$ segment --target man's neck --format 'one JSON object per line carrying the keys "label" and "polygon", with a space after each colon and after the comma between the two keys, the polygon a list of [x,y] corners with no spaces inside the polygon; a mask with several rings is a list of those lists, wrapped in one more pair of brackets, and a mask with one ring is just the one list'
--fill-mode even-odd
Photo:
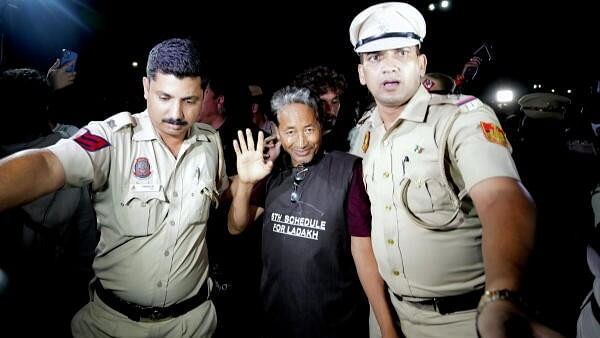
{"label": "man's neck", "polygon": [[387,107],[379,105],[377,108],[380,117],[383,123],[386,130],[388,130],[397,119],[405,108],[405,105],[397,107]]}
{"label": "man's neck", "polygon": [[167,135],[160,135],[161,140],[162,140],[174,157],[177,158],[178,156],[179,151],[185,139],[185,135],[182,139],[182,137],[178,137]]}
{"label": "man's neck", "polygon": [[219,129],[224,123],[226,119],[226,118],[221,115],[217,115],[209,124],[215,129]]}

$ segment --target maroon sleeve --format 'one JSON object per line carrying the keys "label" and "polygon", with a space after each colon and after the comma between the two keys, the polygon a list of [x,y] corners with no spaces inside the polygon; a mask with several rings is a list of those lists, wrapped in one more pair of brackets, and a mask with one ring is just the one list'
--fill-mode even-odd
{"label": "maroon sleeve", "polygon": [[362,237],[368,237],[371,233],[371,221],[370,202],[363,183],[362,166],[362,160],[357,160],[354,166],[353,174],[347,200],[346,211],[346,215],[349,231],[351,236]]}

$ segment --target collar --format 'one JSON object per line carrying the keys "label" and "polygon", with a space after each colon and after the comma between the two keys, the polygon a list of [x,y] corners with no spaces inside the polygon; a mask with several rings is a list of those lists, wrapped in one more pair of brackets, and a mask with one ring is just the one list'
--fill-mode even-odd
{"label": "collar", "polygon": [[[424,122],[426,118],[428,108],[431,98],[431,94],[425,89],[423,85],[420,85],[416,92],[406,105],[404,109],[392,124],[391,130],[398,126],[403,120],[407,120],[415,122]],[[377,114],[373,114],[373,126],[383,125],[383,122],[380,117],[378,112]]]}

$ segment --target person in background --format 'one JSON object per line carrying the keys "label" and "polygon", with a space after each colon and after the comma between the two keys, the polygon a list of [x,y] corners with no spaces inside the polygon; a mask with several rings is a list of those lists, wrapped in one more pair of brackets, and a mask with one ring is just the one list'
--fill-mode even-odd
{"label": "person in background", "polygon": [[217,203],[219,196],[228,186],[220,138],[211,126],[195,123],[202,108],[203,92],[201,85],[204,72],[200,53],[191,40],[174,38],[163,41],[154,46],[149,54],[143,86],[148,109],[138,114],[120,113],[98,122],[91,122],[70,139],[64,139],[50,147],[17,153],[0,161],[0,211],[20,205],[65,186],[83,186],[91,184],[100,237],[93,264],[95,279],[92,283],[91,300],[72,318],[71,329],[73,337],[211,337],[217,323],[215,307],[209,298],[210,284],[208,276],[209,266],[206,242],[206,225],[210,203]]}
{"label": "person in background", "polygon": [[204,123],[209,125],[219,132],[223,147],[227,169],[227,173],[230,177],[236,175],[236,168],[235,153],[231,147],[233,141],[236,137],[236,130],[242,129],[251,128],[256,136],[259,129],[252,123],[249,111],[251,108],[251,100],[250,91],[247,85],[240,79],[231,78],[223,70],[213,70],[207,78],[203,81],[204,99],[201,113],[199,114],[197,122]]}
{"label": "person in background", "polygon": [[[212,210],[208,225],[208,242],[210,263],[210,275],[216,286],[213,298],[219,319],[215,337],[228,337],[243,334],[250,337],[254,335],[257,323],[253,316],[257,317],[258,299],[258,275],[260,268],[259,251],[260,239],[258,231],[252,231],[240,236],[231,236],[227,230],[227,213],[229,205],[229,199],[222,199],[218,210]],[[221,69],[213,69],[208,77],[203,81],[204,97],[202,109],[197,121],[208,124],[217,130],[223,146],[224,158],[229,178],[237,174],[235,153],[232,147],[238,129],[251,128],[255,136],[259,129],[252,122],[250,113],[252,104],[249,88],[242,79],[234,78]],[[243,317],[244,312],[251,314]]]}
{"label": "person in background", "polygon": [[[0,213],[0,229],[2,241],[0,252],[0,268],[7,271],[9,279],[9,289],[3,298],[0,314],[8,324],[25,336],[37,336],[52,333],[59,336],[68,336],[70,320],[75,312],[88,301],[87,283],[93,275],[92,268],[95,247],[98,241],[96,222],[88,187],[63,187],[22,206]],[[0,97],[5,115],[4,123],[0,126],[0,158],[25,150],[42,148],[56,143],[65,135],[51,130],[48,124],[47,108],[50,90],[42,74],[34,69],[20,68],[5,70],[0,76]],[[23,320],[33,315],[38,318],[38,325],[27,325]],[[43,284],[38,281],[48,279]]]}
{"label": "person in background", "polygon": [[427,57],[419,51],[427,30],[425,20],[419,11],[407,3],[388,2],[374,5],[362,11],[352,20],[349,30],[350,41],[359,58],[358,75],[361,84],[366,86],[376,101],[361,148],[363,155],[363,179],[372,207],[372,243],[379,270],[389,289],[391,301],[398,315],[401,330],[406,337],[478,337],[504,337],[559,336],[555,332],[532,320],[525,312],[522,285],[535,234],[535,211],[532,199],[521,183],[510,153],[510,147],[492,109],[473,97],[460,97],[431,94],[421,84],[426,71]]}
{"label": "person in background", "polygon": [[347,151],[349,147],[347,136],[352,126],[350,125],[352,116],[342,109],[343,96],[347,89],[347,83],[345,77],[331,67],[320,65],[306,70],[296,76],[294,82],[294,86],[309,88],[314,95],[318,96],[323,114],[323,149],[327,151],[337,150],[342,151]]}
{"label": "person in background", "polygon": [[249,88],[251,95],[252,104],[251,108],[252,116],[252,122],[266,134],[265,143],[265,149],[267,158],[273,161],[275,161],[279,155],[281,146],[277,138],[277,127],[275,122],[269,119],[267,112],[269,104],[269,100],[263,92],[262,88],[257,85],[249,85]]}
{"label": "person in background", "polygon": [[67,107],[75,94],[68,89],[74,84],[77,77],[77,71],[67,71],[77,60],[73,60],[61,66],[59,57],[48,70],[46,76],[46,80],[52,91],[49,102],[48,117],[48,121],[53,132],[59,133],[65,138],[70,137],[77,133],[79,127],[70,124],[66,124],[64,120],[68,118],[68,113],[64,112],[69,110]]}
{"label": "person in background", "polygon": [[592,288],[582,304],[577,322],[577,338],[592,338],[600,336],[600,256],[600,227],[596,224],[593,235],[587,247],[587,260],[588,266],[594,277]]}
{"label": "person in background", "polygon": [[280,140],[284,151],[277,166],[262,156],[263,134],[259,134],[256,148],[251,132],[247,129],[245,137],[240,130],[234,146],[237,155],[238,175],[232,185],[233,201],[229,212],[228,227],[232,234],[242,233],[255,219],[264,214],[262,233],[262,260],[261,295],[265,317],[263,322],[265,337],[368,337],[368,308],[365,293],[378,315],[382,329],[392,337],[396,337],[390,310],[386,302],[383,283],[378,273],[371,246],[369,223],[370,219],[369,204],[361,180],[361,164],[357,157],[337,151],[326,152],[321,148],[322,128],[317,100],[308,89],[288,86],[276,92],[271,100],[272,110],[276,113]]}
{"label": "person in background", "polygon": [[449,76],[445,74],[441,73],[427,73],[424,77],[422,84],[430,93],[447,95],[445,94],[453,94],[454,90],[456,86],[454,80]]}

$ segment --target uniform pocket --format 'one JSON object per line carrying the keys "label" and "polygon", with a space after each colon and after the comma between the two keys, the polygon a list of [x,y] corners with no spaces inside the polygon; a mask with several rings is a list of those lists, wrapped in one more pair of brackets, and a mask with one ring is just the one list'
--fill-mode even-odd
{"label": "uniform pocket", "polygon": [[215,188],[214,182],[200,181],[196,188],[194,190],[191,195],[192,202],[193,212],[189,213],[192,215],[191,223],[206,223],[208,219],[210,206],[212,203],[214,207],[218,207],[219,195]]}
{"label": "uniform pocket", "polygon": [[462,217],[456,217],[460,215],[460,203],[454,201],[450,191],[439,181],[433,178],[404,178],[400,184],[400,190],[402,194],[402,203],[411,218],[419,224],[427,228],[438,229],[455,225],[461,222]]}
{"label": "uniform pocket", "polygon": [[167,216],[168,208],[168,204],[163,189],[159,191],[129,191],[124,197],[119,211],[124,221],[121,222],[123,234],[130,236],[145,236],[153,234]]}

